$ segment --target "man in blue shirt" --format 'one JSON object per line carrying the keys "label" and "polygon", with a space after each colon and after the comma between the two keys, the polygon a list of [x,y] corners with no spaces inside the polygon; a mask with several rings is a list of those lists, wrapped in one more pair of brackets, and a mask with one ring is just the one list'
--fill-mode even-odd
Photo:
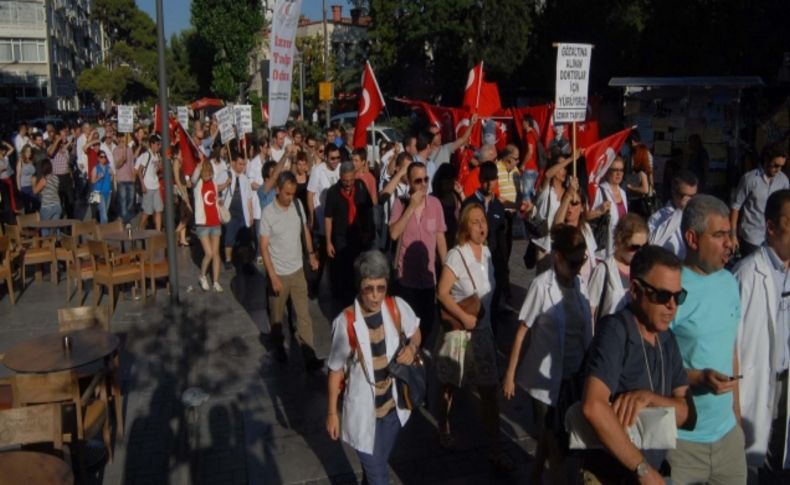
{"label": "man in blue shirt", "polygon": [[678,430],[677,448],[668,452],[667,459],[671,466],[672,481],[677,484],[708,483],[741,485],[746,483],[746,465],[743,436],[737,399],[739,371],[735,345],[741,313],[739,288],[736,280],[724,267],[731,255],[733,244],[728,209],[722,201],[710,195],[697,195],[686,205],[680,226],[687,248],[687,254],[682,274],[682,284],[688,295],[671,326],[677,340],[691,387],[697,418],[696,425],[693,431]]}

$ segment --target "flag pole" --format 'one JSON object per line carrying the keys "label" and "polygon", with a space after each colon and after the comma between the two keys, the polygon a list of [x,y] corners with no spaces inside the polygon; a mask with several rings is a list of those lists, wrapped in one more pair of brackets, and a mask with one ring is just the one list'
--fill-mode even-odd
{"label": "flag pole", "polygon": [[577,171],[576,148],[576,134],[577,136],[576,129],[576,121],[572,121],[572,148],[573,170],[573,177],[576,178],[577,176]]}

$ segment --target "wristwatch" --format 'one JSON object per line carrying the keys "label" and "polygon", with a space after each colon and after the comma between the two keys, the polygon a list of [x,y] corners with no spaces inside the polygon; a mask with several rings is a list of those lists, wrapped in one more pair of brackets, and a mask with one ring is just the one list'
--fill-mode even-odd
{"label": "wristwatch", "polygon": [[643,461],[638,464],[634,470],[634,472],[638,478],[642,478],[646,476],[648,474],[649,470],[649,466],[647,462],[643,460]]}

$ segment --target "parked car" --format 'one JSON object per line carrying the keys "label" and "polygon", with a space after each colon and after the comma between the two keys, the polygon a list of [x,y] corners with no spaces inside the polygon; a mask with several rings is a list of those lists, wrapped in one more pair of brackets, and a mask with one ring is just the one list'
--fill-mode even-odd
{"label": "parked car", "polygon": [[[379,160],[379,150],[378,145],[382,140],[398,142],[401,141],[401,136],[394,128],[388,125],[378,123],[367,128],[367,153],[369,161]],[[336,124],[341,124],[347,127],[352,127],[356,125],[358,114],[357,110],[349,112],[339,113],[329,118],[332,125]],[[375,147],[374,144],[374,128],[375,130]]]}

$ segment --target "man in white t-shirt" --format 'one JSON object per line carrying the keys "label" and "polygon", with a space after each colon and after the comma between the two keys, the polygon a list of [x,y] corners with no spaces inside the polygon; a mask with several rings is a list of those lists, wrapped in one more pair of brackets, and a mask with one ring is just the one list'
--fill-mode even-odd
{"label": "man in white t-shirt", "polygon": [[21,152],[22,148],[29,143],[28,131],[28,127],[26,123],[22,121],[18,128],[18,132],[13,141],[15,150],[18,156]]}
{"label": "man in white t-shirt", "polygon": [[279,162],[285,152],[285,147],[291,143],[287,137],[287,131],[282,128],[275,128],[272,139],[271,146],[271,157],[274,162]]}
{"label": "man in white t-shirt", "polygon": [[320,235],[324,235],[324,208],[327,190],[339,180],[339,165],[341,158],[340,149],[331,142],[325,149],[326,155],[326,162],[315,166],[311,171],[307,188],[308,192],[307,196],[309,220],[309,225],[316,234]]}
{"label": "man in white t-shirt", "polygon": [[77,165],[83,176],[87,177],[88,173],[88,156],[84,149],[92,134],[93,129],[90,123],[84,122],[81,126],[81,133],[76,142]]}
{"label": "man in white t-shirt", "polygon": [[113,152],[117,146],[115,139],[115,129],[111,122],[107,121],[104,128],[104,136],[100,145],[99,149],[103,151],[107,156],[109,164],[113,173],[115,172],[115,166]]}
{"label": "man in white t-shirt", "polygon": [[142,191],[142,212],[140,222],[140,230],[147,229],[148,217],[154,215],[155,230],[161,231],[163,204],[159,188],[159,178],[158,174],[160,167],[160,158],[159,154],[161,147],[161,140],[159,136],[155,134],[149,138],[149,150],[142,152],[135,161],[135,172],[141,183]]}

